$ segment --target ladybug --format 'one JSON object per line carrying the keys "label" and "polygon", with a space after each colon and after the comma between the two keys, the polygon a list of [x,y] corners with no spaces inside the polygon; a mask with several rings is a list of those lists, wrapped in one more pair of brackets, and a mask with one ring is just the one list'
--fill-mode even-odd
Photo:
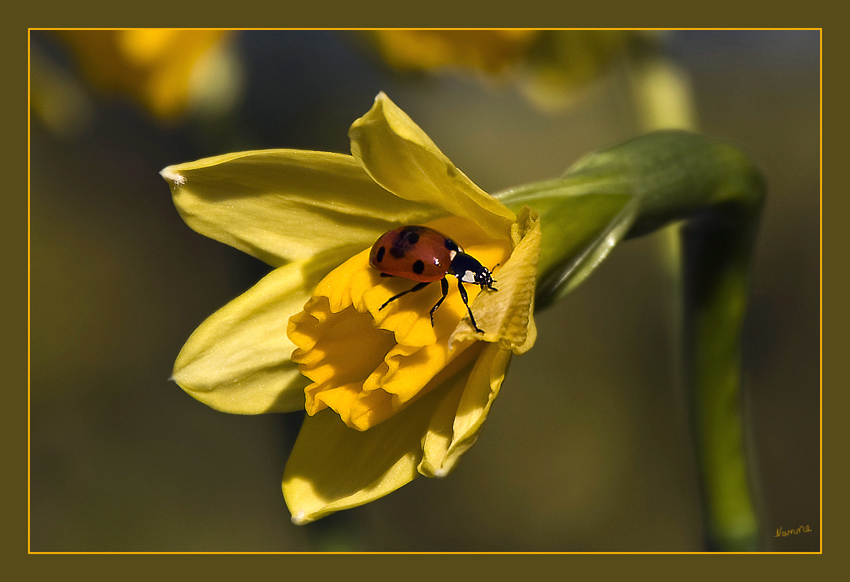
{"label": "ladybug", "polygon": [[498,291],[494,287],[491,272],[472,256],[465,254],[459,245],[441,233],[426,226],[404,226],[388,231],[379,238],[373,246],[370,253],[370,265],[379,271],[382,277],[396,276],[418,282],[412,288],[390,298],[378,310],[382,309],[390,303],[409,293],[421,290],[431,283],[439,280],[441,284],[442,296],[429,312],[432,325],[434,325],[434,313],[446,298],[449,288],[446,276],[451,274],[457,278],[459,292],[468,311],[473,328],[480,333],[484,333],[477,326],[468,303],[468,297],[463,283],[475,284],[493,291]]}

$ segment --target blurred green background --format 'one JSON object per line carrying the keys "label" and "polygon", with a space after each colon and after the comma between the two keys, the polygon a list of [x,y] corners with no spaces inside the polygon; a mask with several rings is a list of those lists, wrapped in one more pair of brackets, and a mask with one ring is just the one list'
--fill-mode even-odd
{"label": "blurred green background", "polygon": [[[605,59],[559,57],[577,82],[555,83],[562,99],[543,108],[525,83],[464,69],[413,72],[388,65],[366,34],[340,31],[256,31],[163,39],[160,53],[131,39],[124,52],[138,52],[137,70],[109,55],[116,45],[107,32],[31,32],[31,551],[701,551],[702,545],[697,477],[676,354],[676,294],[661,233],[626,242],[575,293],[537,318],[539,337],[534,350],[515,360],[480,439],[450,478],[417,480],[385,498],[302,527],[292,525],[280,491],[281,474],[301,421],[300,413],[245,417],[220,414],[195,401],[167,379],[179,348],[201,321],[268,272],[257,260],[193,232],[179,219],[159,170],[168,165],[239,150],[282,147],[348,152],[347,128],[383,90],[420,125],[456,165],[488,192],[558,176],[580,156],[644,132],[634,99],[632,57],[614,32],[597,32]],[[819,256],[820,36],[818,31],[670,31],[651,40],[688,77],[700,131],[739,142],[761,164],[770,185],[752,277],[752,299],[744,337],[747,437],[766,550],[816,551],[820,542]],[[807,525],[812,532],[777,538],[775,532]]]}

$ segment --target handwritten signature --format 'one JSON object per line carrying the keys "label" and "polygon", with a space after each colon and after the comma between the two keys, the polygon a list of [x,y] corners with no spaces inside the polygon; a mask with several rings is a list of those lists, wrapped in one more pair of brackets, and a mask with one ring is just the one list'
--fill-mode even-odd
{"label": "handwritten signature", "polygon": [[789,530],[783,530],[781,527],[776,530],[776,537],[784,537],[790,535],[795,535],[801,533],[807,532],[811,532],[809,525],[804,525],[806,526],[801,526],[795,529]]}

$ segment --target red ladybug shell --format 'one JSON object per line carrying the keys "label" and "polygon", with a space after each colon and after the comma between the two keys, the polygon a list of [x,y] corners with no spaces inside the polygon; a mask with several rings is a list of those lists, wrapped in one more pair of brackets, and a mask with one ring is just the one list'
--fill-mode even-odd
{"label": "red ladybug shell", "polygon": [[381,236],[373,246],[370,253],[370,265],[382,273],[420,282],[433,282],[444,278],[449,271],[453,259],[461,250],[455,242],[433,229],[422,226],[404,226],[387,232]]}

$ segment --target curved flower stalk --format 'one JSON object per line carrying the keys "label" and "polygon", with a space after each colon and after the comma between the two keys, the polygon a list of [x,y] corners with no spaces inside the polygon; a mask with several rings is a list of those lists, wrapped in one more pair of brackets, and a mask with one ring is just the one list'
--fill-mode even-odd
{"label": "curved flower stalk", "polygon": [[[399,108],[381,93],[370,111],[351,127],[352,156],[291,150],[244,152],[168,167],[161,174],[170,182],[177,209],[192,228],[262,259],[276,268],[254,287],[210,317],[191,336],[177,358],[172,378],[189,394],[216,409],[233,413],[283,412],[306,409],[309,413],[287,464],[282,488],[295,523],[307,523],[329,513],[371,501],[407,483],[417,475],[444,476],[476,439],[502,383],[511,355],[527,351],[534,343],[533,299],[541,236],[536,213],[526,208],[516,214],[474,185]],[[368,250],[382,233],[403,224],[429,224],[449,236],[466,251],[493,268],[499,291],[490,293],[469,287],[469,300],[482,334],[465,322],[466,308],[456,289],[451,290],[431,325],[428,313],[440,290],[417,292],[381,309],[388,298],[411,286],[409,280],[382,278],[368,263]]]}
{"label": "curved flower stalk", "polygon": [[[446,476],[476,440],[504,378],[511,356],[528,351],[536,339],[533,312],[565,296],[593,271],[620,241],[652,231],[669,222],[690,219],[685,238],[688,339],[697,442],[704,481],[708,538],[724,549],[747,547],[756,535],[740,432],[738,345],[754,226],[764,192],[760,174],[747,156],[730,144],[679,131],[657,132],[581,159],[562,178],[511,189],[490,197],[463,175],[401,110],[381,93],[372,109],[350,128],[352,156],[291,150],[270,150],[232,154],[166,168],[161,174],[170,182],[176,206],[192,229],[252,254],[276,268],[262,281],[205,321],[189,339],[176,360],[173,379],[192,396],[218,410],[248,414],[306,409],[308,413],[284,472],[283,494],[297,524],[377,499],[419,476]],[[432,224],[494,270],[498,292],[476,292],[471,305],[482,334],[470,327],[463,302],[453,290],[431,324],[427,314],[439,293],[414,292],[382,309],[388,299],[411,287],[408,281],[381,278],[368,264],[369,249],[381,234],[401,224]]]}
{"label": "curved flower stalk", "polygon": [[544,239],[538,271],[537,309],[542,308],[565,296],[590,274],[620,241],[645,234],[672,222],[687,220],[681,231],[682,259],[684,374],[693,416],[694,434],[702,491],[706,543],[710,548],[724,550],[756,550],[759,545],[758,522],[751,497],[743,437],[740,340],[748,292],[748,277],[757,225],[765,193],[764,179],[750,157],[733,144],[681,131],[659,131],[588,156],[575,163],[561,179],[519,187],[494,195],[511,207],[529,204],[540,213]]}

